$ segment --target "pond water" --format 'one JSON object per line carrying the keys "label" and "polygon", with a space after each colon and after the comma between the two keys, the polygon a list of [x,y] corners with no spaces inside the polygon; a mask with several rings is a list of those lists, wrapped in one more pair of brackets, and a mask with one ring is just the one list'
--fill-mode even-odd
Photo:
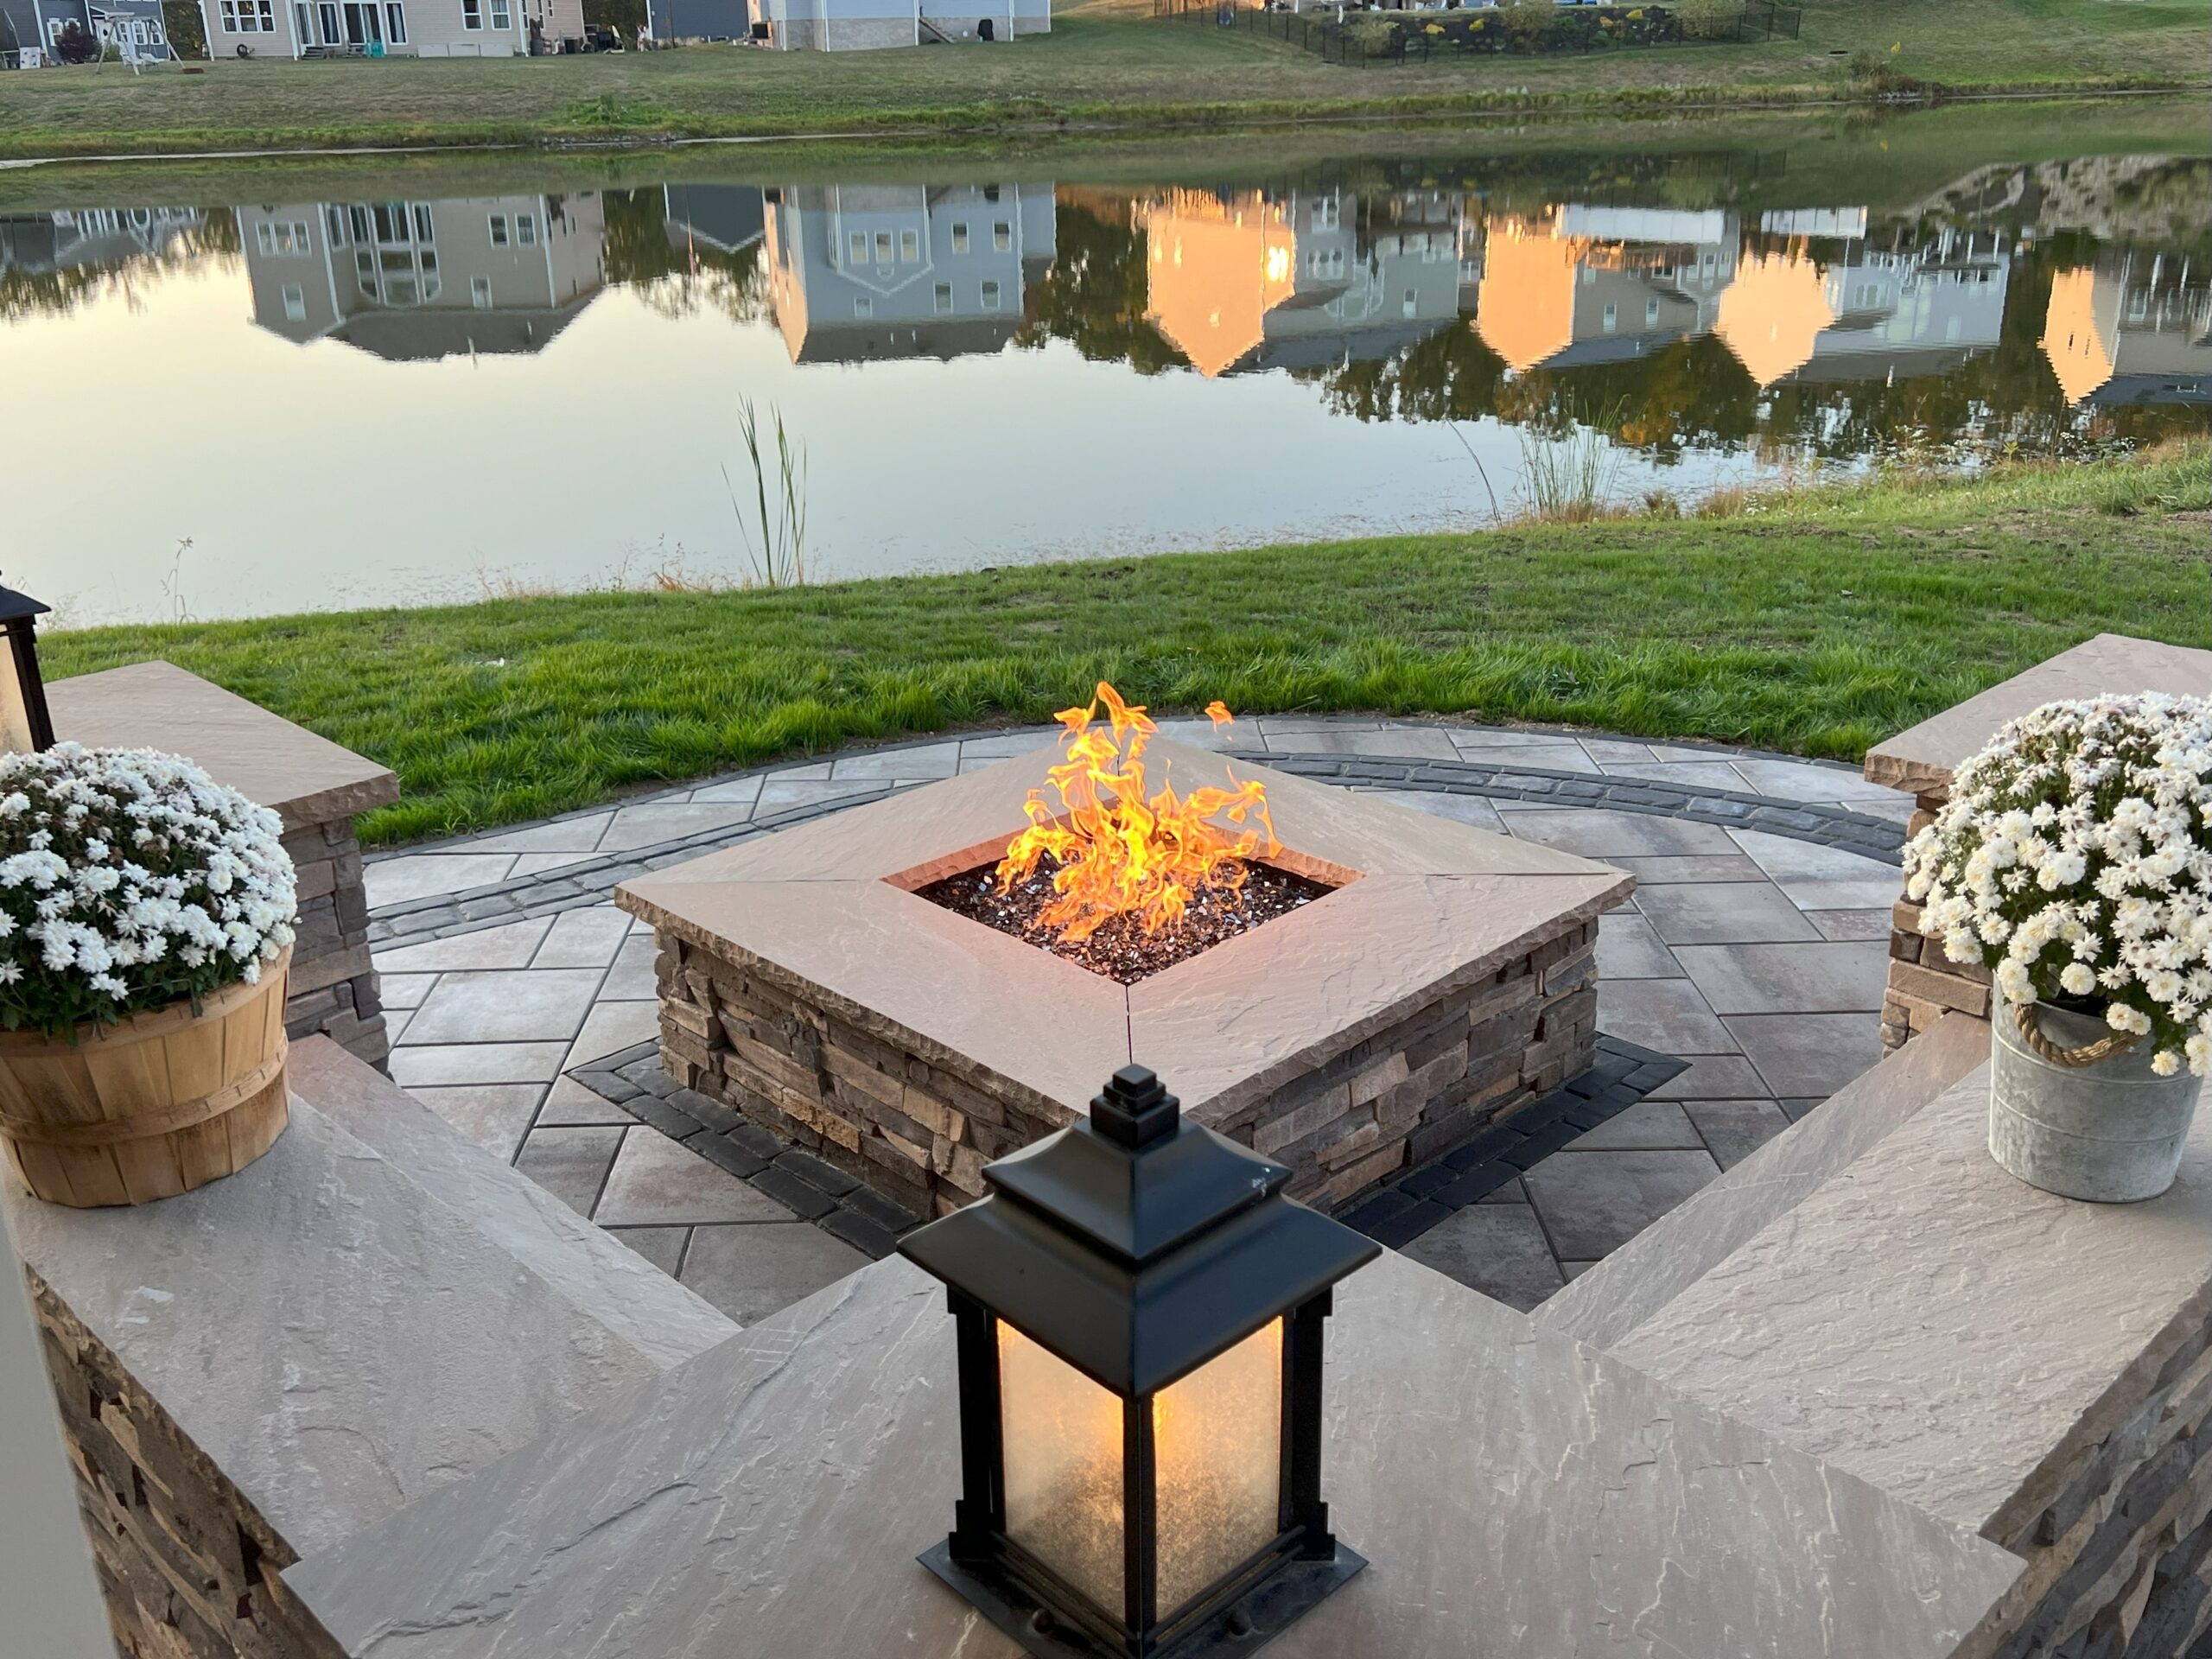
{"label": "pond water", "polygon": [[2212,405],[2212,175],[2199,111],[2175,112],[2171,143],[2021,162],[1897,128],[1847,149],[1897,165],[1844,165],[1822,141],[1516,149],[1494,136],[1411,156],[1274,162],[1265,144],[1092,183],[1081,159],[972,162],[932,175],[777,173],[761,153],[686,157],[678,181],[580,186],[575,168],[515,157],[494,181],[442,186],[434,168],[303,189],[296,172],[243,173],[219,201],[131,201],[103,189],[0,209],[0,452],[10,461],[0,576],[54,603],[68,626],[471,600],[489,594],[756,579],[758,478],[740,429],[747,404],[804,447],[806,575],[823,579],[1484,524],[1560,487],[1677,499],[1904,458],[1969,465],[2005,452],[2091,454],[2203,426]]}

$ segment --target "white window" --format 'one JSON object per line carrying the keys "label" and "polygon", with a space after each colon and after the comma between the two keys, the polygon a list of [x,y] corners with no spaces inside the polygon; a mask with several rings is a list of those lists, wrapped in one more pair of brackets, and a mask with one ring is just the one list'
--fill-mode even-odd
{"label": "white window", "polygon": [[[225,30],[231,33],[275,33],[274,0],[222,0],[221,12]],[[59,25],[54,24],[53,28],[58,37]]]}
{"label": "white window", "polygon": [[1001,308],[1001,285],[996,282],[987,281],[981,284],[981,300],[982,308],[988,312],[995,312]]}
{"label": "white window", "polygon": [[969,227],[965,222],[955,222],[950,228],[950,243],[951,251],[956,254],[966,254],[969,248]]}
{"label": "white window", "polygon": [[491,25],[495,30],[506,31],[511,28],[512,21],[510,13],[509,0],[491,0]]}
{"label": "white window", "polygon": [[856,296],[853,302],[854,315],[857,318],[870,318],[873,315],[873,302],[869,296]]}
{"label": "white window", "polygon": [[1618,308],[1616,305],[1609,303],[1603,308],[1601,324],[1604,332],[1609,334],[1616,332],[1618,318]]}
{"label": "white window", "polygon": [[1402,301],[1402,315],[1406,318],[1414,318],[1417,314],[1417,304],[1418,299],[1417,289],[1408,289],[1403,291]]}
{"label": "white window", "polygon": [[471,297],[474,307],[478,309],[488,309],[492,303],[492,290],[489,278],[481,275],[471,278]]}
{"label": "white window", "polygon": [[855,264],[864,264],[868,257],[868,238],[864,232],[854,231],[849,236],[850,262]]}
{"label": "white window", "polygon": [[1317,232],[1338,229],[1339,222],[1339,207],[1338,200],[1333,197],[1316,199],[1312,204],[1311,227]]}
{"label": "white window", "polygon": [[[62,35],[63,26],[62,21],[59,19],[48,19],[47,24],[49,40],[57,45]],[[232,13],[230,0],[226,0],[225,11],[226,18]]]}
{"label": "white window", "polygon": [[503,214],[490,215],[487,221],[491,245],[494,247],[505,247],[509,245],[510,239],[508,218]]}
{"label": "white window", "polygon": [[413,207],[413,219],[416,238],[420,243],[429,245],[434,241],[434,219],[430,204],[418,203]]}
{"label": "white window", "polygon": [[390,0],[385,8],[387,22],[386,39],[389,44],[406,44],[408,38],[404,7],[398,0]]}
{"label": "white window", "polygon": [[917,231],[911,230],[902,230],[899,235],[899,257],[903,263],[913,263],[919,259],[919,238]]}
{"label": "white window", "polygon": [[481,30],[482,25],[481,0],[462,0],[462,19],[464,29],[473,31]]}
{"label": "white window", "polygon": [[1011,226],[1008,222],[1000,221],[993,225],[993,244],[995,251],[1006,251],[1010,250],[1012,242]]}
{"label": "white window", "polygon": [[305,256],[313,252],[310,226],[305,220],[284,222],[265,221],[257,225],[257,240],[259,251],[264,255],[282,256]]}
{"label": "white window", "polygon": [[283,284],[282,301],[286,321],[298,322],[305,320],[306,311],[303,287],[297,283]]}
{"label": "white window", "polygon": [[893,258],[893,237],[889,231],[880,231],[874,233],[874,252],[877,264],[888,265]]}
{"label": "white window", "polygon": [[345,216],[337,206],[327,206],[324,210],[325,226],[331,247],[334,249],[342,249],[347,245]]}
{"label": "white window", "polygon": [[933,296],[935,311],[940,315],[948,314],[952,310],[953,295],[951,284],[941,283],[934,285]]}
{"label": "white window", "polygon": [[1646,327],[1655,326],[1659,321],[1661,308],[1660,302],[1656,297],[1647,300],[1644,315]]}
{"label": "white window", "polygon": [[537,245],[537,227],[534,215],[518,215],[515,223],[517,239],[519,245],[525,247]]}

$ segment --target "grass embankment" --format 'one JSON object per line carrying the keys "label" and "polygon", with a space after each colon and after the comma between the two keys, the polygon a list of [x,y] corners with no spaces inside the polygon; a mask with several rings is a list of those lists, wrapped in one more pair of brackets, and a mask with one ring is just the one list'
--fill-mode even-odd
{"label": "grass embankment", "polygon": [[1655,736],[1706,737],[1842,758],[2101,630],[2212,647],[2212,449],[2201,442],[2152,461],[2015,470],[1980,482],[1899,480],[1764,499],[1736,517],[1545,525],[746,593],[590,595],[222,623],[92,630],[49,636],[49,672],[60,677],[158,656],[180,664],[396,768],[405,795],[364,823],[365,840],[389,842],[513,822],[600,801],[624,790],[868,739],[893,739],[992,721],[1041,721],[1105,677],[1136,701],[1187,710],[1219,696],[1241,713],[1358,709],[1577,724]]}
{"label": "grass embankment", "polygon": [[1871,51],[1895,73],[1950,94],[2212,86],[2212,0],[1809,0],[1800,40],[1354,67],[1324,63],[1299,47],[1206,22],[1155,22],[1145,0],[1091,0],[1061,10],[1052,34],[996,46],[833,54],[772,54],[731,47],[580,58],[311,62],[226,60],[133,75],[119,64],[10,76],[0,109],[0,156],[410,143],[539,143],[931,129],[1002,132],[1072,124],[1115,126],[1509,110],[1660,111],[1738,103],[1785,104],[1875,95],[1876,86],[1847,79],[1841,54]]}

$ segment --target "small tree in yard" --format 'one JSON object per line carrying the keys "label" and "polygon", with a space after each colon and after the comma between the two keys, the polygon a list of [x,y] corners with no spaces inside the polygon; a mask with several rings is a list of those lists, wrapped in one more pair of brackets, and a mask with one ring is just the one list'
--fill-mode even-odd
{"label": "small tree in yard", "polygon": [[1674,10],[1681,33],[1685,38],[1709,40],[1721,38],[1734,31],[1741,10],[1740,0],[1679,0]]}
{"label": "small tree in yard", "polygon": [[1510,41],[1516,49],[1532,53],[1543,51],[1550,38],[1558,16],[1554,0],[1500,0],[1497,10]]}

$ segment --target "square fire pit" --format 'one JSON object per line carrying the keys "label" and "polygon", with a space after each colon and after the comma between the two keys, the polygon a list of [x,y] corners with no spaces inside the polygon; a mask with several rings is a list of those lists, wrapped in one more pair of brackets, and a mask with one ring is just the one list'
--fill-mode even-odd
{"label": "square fire pit", "polygon": [[1028,823],[1024,804],[1058,757],[1049,749],[789,830],[623,884],[617,902],[657,929],[663,1058],[673,1077],[802,1144],[921,1215],[942,1214],[982,1194],[982,1166],[1075,1120],[1110,1072],[1134,1059],[1157,1071],[1194,1119],[1290,1166],[1294,1197],[1333,1210],[1407,1165],[1428,1160],[1589,1066],[1594,1045],[1596,917],[1629,895],[1633,878],[1609,866],[1158,739],[1148,751],[1181,791],[1262,781],[1281,849],[1263,861],[1328,892],[1128,985],[919,895],[922,888],[992,864]]}

